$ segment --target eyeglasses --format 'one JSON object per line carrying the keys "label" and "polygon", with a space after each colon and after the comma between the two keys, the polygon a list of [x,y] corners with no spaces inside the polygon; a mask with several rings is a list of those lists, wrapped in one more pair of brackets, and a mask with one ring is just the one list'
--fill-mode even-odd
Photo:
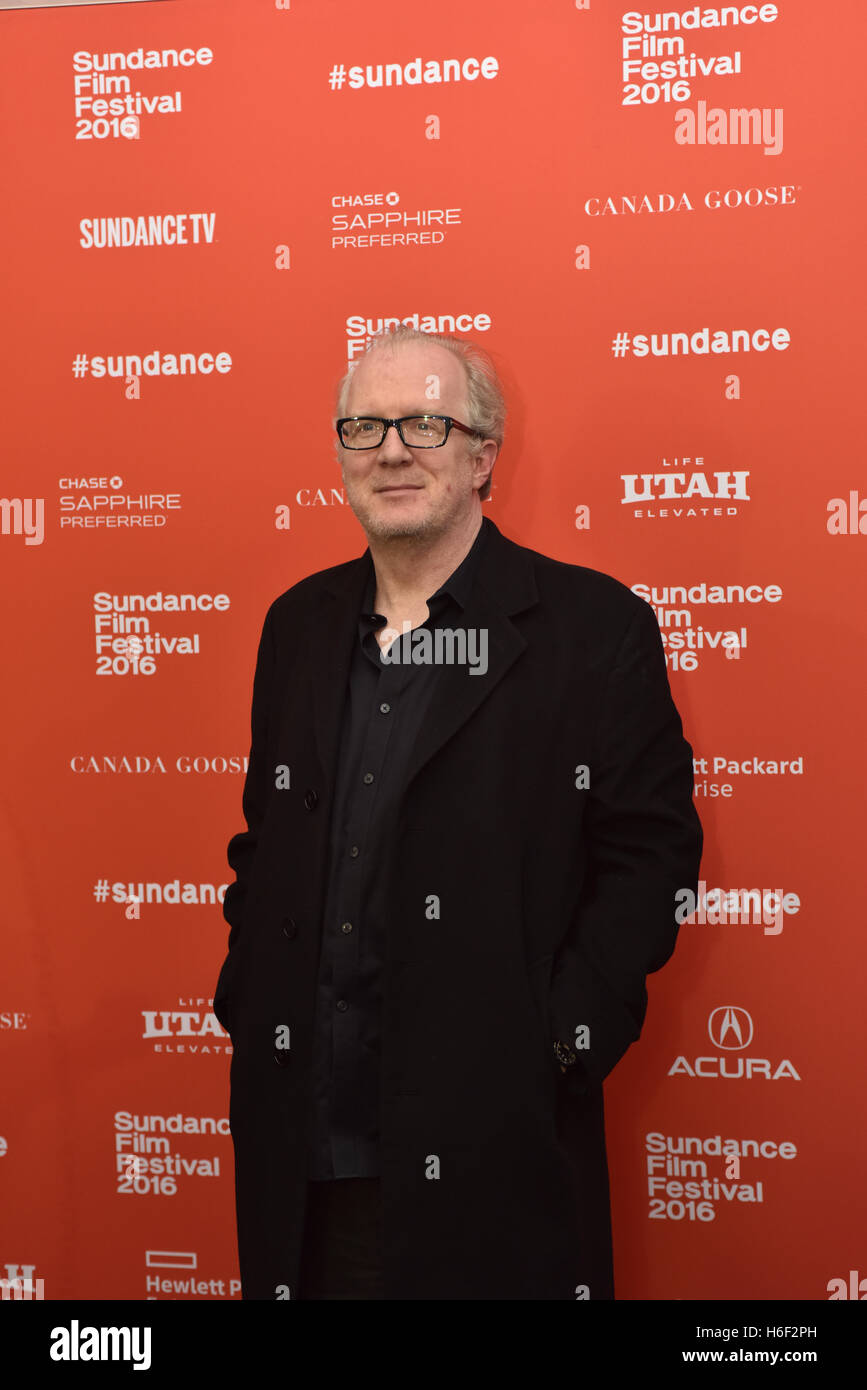
{"label": "eyeglasses", "polygon": [[452,428],[471,435],[480,433],[448,416],[436,415],[420,415],[395,419],[377,417],[347,417],[336,421],[337,432],[343,446],[350,449],[371,449],[381,445],[389,428],[394,425],[405,446],[415,448],[437,448],[444,445]]}

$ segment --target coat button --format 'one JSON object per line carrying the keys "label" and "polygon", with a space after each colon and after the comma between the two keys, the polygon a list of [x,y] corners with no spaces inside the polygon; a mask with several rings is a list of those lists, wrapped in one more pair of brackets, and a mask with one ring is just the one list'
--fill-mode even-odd
{"label": "coat button", "polygon": [[304,801],[305,808],[311,811],[315,808],[319,800],[317,792],[313,789],[308,789],[305,794]]}
{"label": "coat button", "polygon": [[290,1061],[290,1056],[288,1050],[279,1050],[274,1052],[274,1059],[276,1064],[280,1067],[285,1067],[289,1065]]}
{"label": "coat button", "polygon": [[282,931],[285,937],[290,940],[294,939],[297,935],[298,931],[297,923],[290,917],[286,917],[282,923]]}

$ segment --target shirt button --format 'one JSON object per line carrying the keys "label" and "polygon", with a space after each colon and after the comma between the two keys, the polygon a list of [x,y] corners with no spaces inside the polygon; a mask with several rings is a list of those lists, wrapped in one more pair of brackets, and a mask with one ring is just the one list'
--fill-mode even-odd
{"label": "shirt button", "polygon": [[350,857],[354,858],[358,856],[360,852],[358,846],[352,846],[349,851]]}
{"label": "shirt button", "polygon": [[348,1005],[346,1001],[341,999],[337,1001],[336,1006],[337,1010],[343,1012],[348,1009]]}
{"label": "shirt button", "polygon": [[282,931],[285,937],[290,940],[294,939],[297,935],[298,928],[296,923],[293,919],[286,917],[282,923]]}
{"label": "shirt button", "polygon": [[380,712],[386,714],[390,712],[391,707],[389,703],[385,702],[380,704]]}
{"label": "shirt button", "polygon": [[318,795],[316,791],[312,789],[308,789],[305,794],[304,801],[305,808],[312,811],[318,803]]}
{"label": "shirt button", "polygon": [[371,784],[374,780],[374,775],[369,772],[364,774],[363,780],[366,785]]}
{"label": "shirt button", "polygon": [[353,924],[350,922],[344,922],[341,926],[341,931],[345,934],[349,934],[353,929]]}

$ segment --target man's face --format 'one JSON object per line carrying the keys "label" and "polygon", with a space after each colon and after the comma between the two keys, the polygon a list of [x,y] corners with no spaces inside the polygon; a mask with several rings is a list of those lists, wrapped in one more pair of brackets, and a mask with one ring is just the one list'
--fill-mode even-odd
{"label": "man's face", "polygon": [[[431,449],[406,447],[392,426],[379,447],[364,450],[338,449],[348,502],[369,538],[432,537],[446,533],[474,507],[474,493],[487,475],[496,446],[488,443],[479,461],[466,456],[470,437],[453,428],[444,446]],[[360,361],[352,374],[344,415],[395,418],[425,414],[448,415],[466,424],[466,377],[462,363],[452,352],[437,345],[412,342],[395,347],[377,347]]]}

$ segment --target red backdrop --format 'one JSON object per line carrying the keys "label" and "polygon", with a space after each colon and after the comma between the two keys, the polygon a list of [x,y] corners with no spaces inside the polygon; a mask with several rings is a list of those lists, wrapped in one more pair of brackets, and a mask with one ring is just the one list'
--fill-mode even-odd
{"label": "red backdrop", "polygon": [[[211,995],[225,951],[226,842],[241,824],[254,655],[267,604],[305,574],[362,553],[366,541],[345,501],[330,435],[334,385],[369,330],[388,317],[453,326],[494,353],[511,409],[488,512],[507,536],[560,559],[609,571],[655,604],[668,651],[671,685],[695,754],[706,889],[781,891],[786,909],[751,922],[685,922],[674,958],[652,982],[646,1030],[605,1084],[619,1298],[856,1298],[867,1273],[864,1210],[862,855],[866,504],[863,463],[853,443],[863,403],[863,7],[854,1],[629,12],[606,2],[354,4],[347,0],[193,0],[2,14],[0,72],[4,149],[2,382],[5,793],[0,804],[5,908],[0,1026],[4,1097],[0,1106],[1,1273],[42,1279],[45,1298],[238,1298],[228,1106],[229,1040],[213,1017]],[[127,638],[130,595],[149,596],[138,656]]]}

